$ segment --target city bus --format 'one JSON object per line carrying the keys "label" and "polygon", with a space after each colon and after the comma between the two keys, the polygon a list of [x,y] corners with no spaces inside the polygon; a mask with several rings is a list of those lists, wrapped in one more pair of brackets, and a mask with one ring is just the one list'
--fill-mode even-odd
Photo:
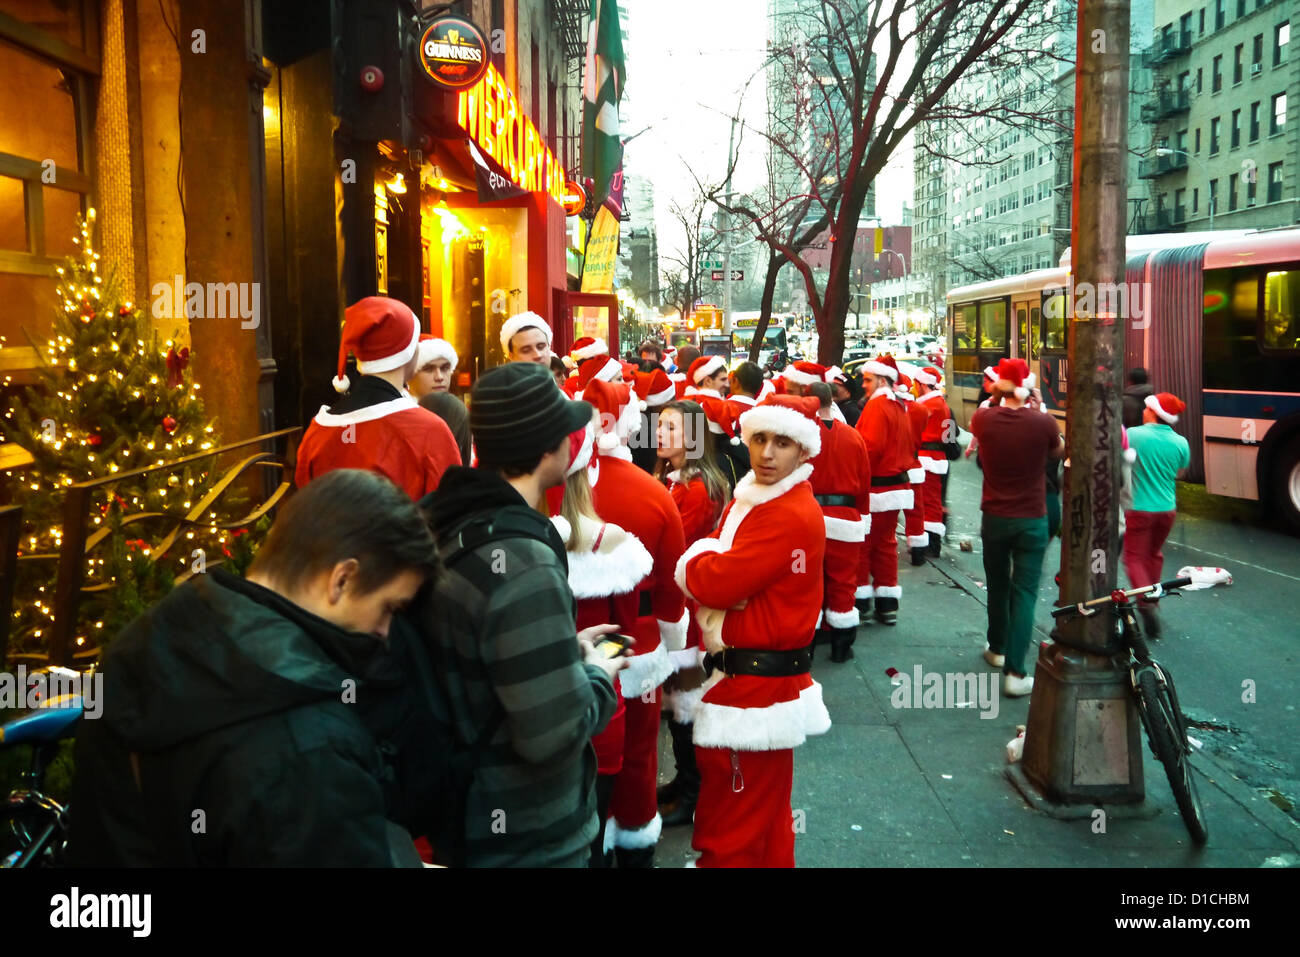
{"label": "city bus", "polygon": [[[1177,428],[1192,445],[1192,466],[1187,476],[1214,494],[1261,501],[1276,508],[1293,530],[1300,533],[1300,228],[1289,228],[1128,237],[1125,289],[1109,291],[1125,319],[1124,367],[1144,367],[1155,390],[1174,392],[1188,404]],[[1068,250],[1060,266],[952,289],[947,296],[948,357],[944,379],[955,418],[965,428],[982,398],[982,369],[1007,356],[1023,357],[1038,378],[1046,406],[1064,420],[1069,380],[1067,330],[1070,294],[1077,300],[1084,291],[1071,287]]]}
{"label": "city bus", "polygon": [[[782,317],[773,315],[770,319],[760,348],[759,365],[764,367],[774,359],[783,362],[788,355],[788,346],[787,333]],[[733,317],[732,328],[731,347],[733,366],[748,359],[759,319],[759,314],[742,314]]]}

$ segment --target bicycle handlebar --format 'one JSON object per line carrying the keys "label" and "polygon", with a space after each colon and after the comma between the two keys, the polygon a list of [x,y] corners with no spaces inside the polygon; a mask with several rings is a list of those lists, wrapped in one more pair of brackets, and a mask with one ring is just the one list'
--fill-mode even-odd
{"label": "bicycle handlebar", "polygon": [[1105,596],[1092,599],[1088,601],[1060,607],[1052,611],[1052,617],[1059,618],[1071,614],[1089,615],[1095,613],[1096,607],[1110,603],[1119,603],[1146,594],[1151,594],[1158,597],[1165,592],[1185,586],[1192,583],[1191,577],[1181,577],[1164,582],[1140,587],[1126,591],[1117,590]]}

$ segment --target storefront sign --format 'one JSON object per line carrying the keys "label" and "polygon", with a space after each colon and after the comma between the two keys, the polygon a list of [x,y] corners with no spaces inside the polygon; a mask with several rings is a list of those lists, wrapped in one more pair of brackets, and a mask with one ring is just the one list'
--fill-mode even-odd
{"label": "storefront sign", "polygon": [[522,189],[531,192],[547,192],[561,205],[564,201],[566,176],[562,166],[548,147],[530,117],[520,109],[517,99],[500,74],[490,63],[482,79],[470,89],[461,91],[457,97],[457,123],[488,159]]}
{"label": "storefront sign", "polygon": [[602,205],[596,214],[587,246],[581,288],[581,292],[611,292],[613,288],[614,270],[618,247],[620,225],[619,221],[606,206]]}
{"label": "storefront sign", "polygon": [[472,86],[481,80],[488,66],[488,48],[482,33],[469,21],[454,16],[445,16],[437,18],[424,32],[420,41],[421,62],[426,73],[434,82],[445,88],[460,91]]}
{"label": "storefront sign", "polygon": [[567,216],[578,216],[586,206],[587,195],[584,189],[576,182],[570,180],[566,182],[563,206]]}

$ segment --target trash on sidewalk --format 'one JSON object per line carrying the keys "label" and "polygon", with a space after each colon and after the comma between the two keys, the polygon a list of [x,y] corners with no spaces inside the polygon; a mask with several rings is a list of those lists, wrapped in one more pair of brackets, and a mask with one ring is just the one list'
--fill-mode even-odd
{"label": "trash on sidewalk", "polygon": [[1193,579],[1190,584],[1183,586],[1183,590],[1197,590],[1212,587],[1219,584],[1231,585],[1233,581],[1231,574],[1225,569],[1219,567],[1199,566],[1184,566],[1178,570],[1176,577],[1180,578],[1187,577]]}
{"label": "trash on sidewalk", "polygon": [[1014,836],[1015,832],[1007,829],[1003,829],[1005,834],[1009,835]]}
{"label": "trash on sidewalk", "polygon": [[1026,725],[1018,725],[1016,738],[1006,744],[1006,748],[1007,760],[1010,765],[1019,762],[1023,755]]}
{"label": "trash on sidewalk", "polygon": [[951,780],[954,776],[950,774],[941,774],[941,777],[945,780]]}
{"label": "trash on sidewalk", "polygon": [[968,537],[963,537],[959,542],[959,549],[964,552],[973,552],[973,541]]}

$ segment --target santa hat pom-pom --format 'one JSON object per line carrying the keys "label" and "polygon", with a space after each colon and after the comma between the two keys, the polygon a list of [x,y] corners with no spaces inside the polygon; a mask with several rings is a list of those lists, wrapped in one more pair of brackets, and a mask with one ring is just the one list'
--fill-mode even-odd
{"label": "santa hat pom-pom", "polygon": [[734,446],[738,446],[742,444],[742,439],[738,436],[732,436],[730,440],[730,444]]}
{"label": "santa hat pom-pom", "polygon": [[337,376],[332,379],[332,385],[336,392],[340,394],[344,394],[348,392],[350,385],[349,379],[345,376],[341,377]]}
{"label": "santa hat pom-pom", "polygon": [[1131,464],[1135,463],[1137,456],[1137,450],[1134,448],[1129,448],[1124,450],[1123,454],[1123,458],[1126,463]]}
{"label": "santa hat pom-pom", "polygon": [[1028,399],[1031,391],[1023,386],[1014,388],[1014,394],[1018,400],[1024,401]]}
{"label": "santa hat pom-pom", "polygon": [[596,442],[597,448],[602,452],[609,452],[620,446],[620,441],[617,435],[610,433],[605,433],[600,435]]}
{"label": "santa hat pom-pom", "polygon": [[639,410],[643,412],[648,409],[648,402],[644,399],[639,399],[638,404]]}

